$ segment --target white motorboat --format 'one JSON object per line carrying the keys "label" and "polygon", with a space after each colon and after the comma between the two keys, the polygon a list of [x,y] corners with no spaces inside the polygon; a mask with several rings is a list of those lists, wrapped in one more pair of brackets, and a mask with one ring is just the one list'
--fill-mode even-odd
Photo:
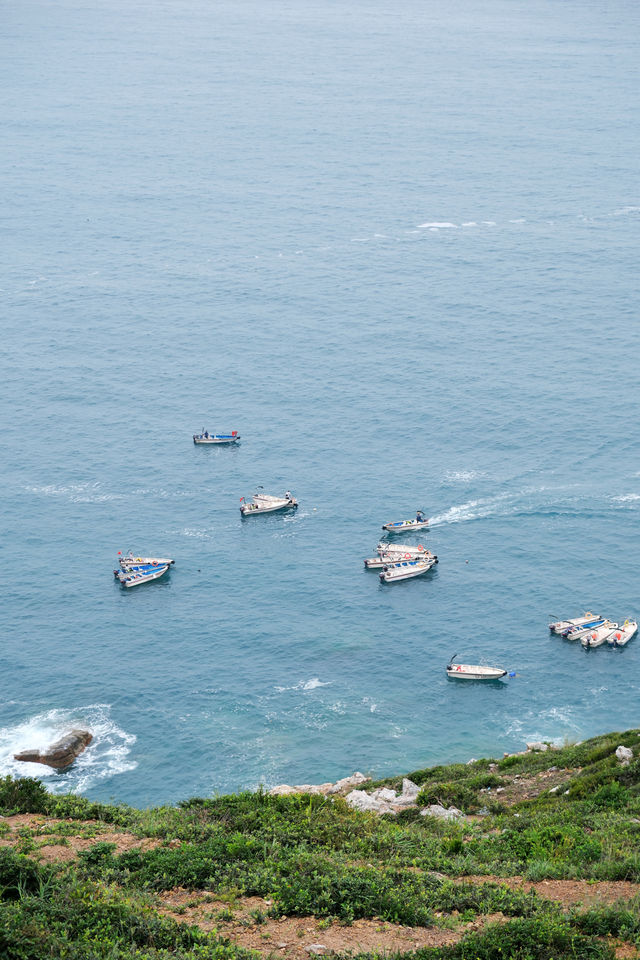
{"label": "white motorboat", "polygon": [[606,621],[606,618],[598,618],[598,619],[590,622],[582,626],[578,626],[567,629],[564,630],[561,635],[567,639],[572,640],[580,640],[589,633],[605,625]]}
{"label": "white motorboat", "polygon": [[610,635],[620,628],[616,622],[606,621],[603,625],[597,628],[588,631],[581,639],[582,646],[586,648],[599,647],[607,641]]}
{"label": "white motorboat", "polygon": [[254,495],[251,501],[247,501],[243,497],[241,502],[240,511],[243,517],[247,517],[256,516],[265,513],[297,508],[298,504],[297,500],[287,491],[283,496],[279,497],[258,493]]}
{"label": "white motorboat", "polygon": [[145,565],[172,565],[176,562],[172,559],[166,558],[146,557],[136,556],[130,551],[128,555],[124,556],[118,553],[118,561],[122,569],[127,569],[134,566]]}
{"label": "white motorboat", "polygon": [[364,564],[367,569],[379,569],[402,560],[432,560],[437,562],[438,558],[429,551],[421,550],[422,551],[405,552],[404,554],[392,553],[384,553],[376,557],[364,559]]}
{"label": "white motorboat", "polygon": [[582,616],[573,619],[563,620],[552,623],[549,624],[549,630],[554,633],[560,634],[565,630],[575,627],[585,626],[588,623],[598,619],[598,617],[587,610]]}
{"label": "white motorboat", "polygon": [[405,560],[386,563],[379,576],[381,581],[385,583],[393,583],[419,576],[428,572],[437,562],[437,558],[432,559],[410,560]]}
{"label": "white motorboat", "polygon": [[625,646],[638,630],[638,622],[627,619],[618,629],[612,631],[611,634],[606,638],[609,644],[617,646]]}
{"label": "white motorboat", "polygon": [[427,555],[431,552],[421,544],[416,545],[399,544],[388,542],[379,542],[376,549],[379,556],[397,554],[406,559],[405,554],[410,554],[412,558],[423,554]]}
{"label": "white motorboat", "polygon": [[235,444],[241,439],[236,430],[226,434],[213,434],[203,429],[201,434],[192,435],[194,444]]}
{"label": "white motorboat", "polygon": [[429,524],[429,520],[420,513],[419,515],[420,519],[408,520],[394,522],[390,522],[382,526],[382,529],[392,534],[403,533],[421,530],[427,528]]}
{"label": "white motorboat", "polygon": [[165,574],[169,569],[169,564],[163,565],[144,564],[144,565],[135,566],[122,570],[115,570],[114,574],[123,587],[130,588],[157,579]]}
{"label": "white motorboat", "polygon": [[507,671],[501,668],[492,667],[483,665],[455,664],[453,662],[457,654],[451,658],[449,663],[446,667],[446,673],[449,678],[465,680],[481,680],[486,681],[495,680],[499,680],[507,675]]}

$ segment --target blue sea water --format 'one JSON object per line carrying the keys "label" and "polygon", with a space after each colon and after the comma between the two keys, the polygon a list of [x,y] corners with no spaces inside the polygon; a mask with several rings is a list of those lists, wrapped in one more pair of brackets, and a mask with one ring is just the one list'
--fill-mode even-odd
{"label": "blue sea water", "polygon": [[[637,94],[640,12],[631,0],[472,0],[454,5],[443,0],[281,0],[140,0],[24,0],[4,8],[0,36],[2,106],[2,456],[0,463],[3,576],[0,663],[0,773],[41,775],[49,789],[147,805],[244,788],[335,779],[358,769],[380,776],[431,764],[521,749],[526,739],[572,740],[640,724],[640,638],[624,649],[589,651],[548,634],[547,621],[594,608],[616,619],[639,615],[640,482],[637,288],[640,215]],[[387,521],[411,516],[420,507],[434,519],[425,539],[441,561],[429,576],[388,587],[363,568]],[[14,750],[53,739],[71,725],[89,726],[95,742],[66,774],[12,761]],[[123,592],[111,576],[118,549],[177,558],[169,577]],[[516,670],[518,676],[501,685],[455,685],[443,670],[453,653]],[[260,483],[271,493],[291,488],[301,503],[297,514],[241,521],[238,506]],[[238,448],[194,448],[190,436],[202,428],[240,431]]]}

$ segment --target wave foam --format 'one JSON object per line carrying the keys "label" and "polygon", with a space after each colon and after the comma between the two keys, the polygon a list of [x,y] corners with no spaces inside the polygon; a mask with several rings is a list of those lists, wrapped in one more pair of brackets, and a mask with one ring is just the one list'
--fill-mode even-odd
{"label": "wave foam", "polygon": [[422,224],[418,225],[418,229],[434,228],[439,229],[457,229],[457,224],[449,222],[429,222]]}
{"label": "wave foam", "polygon": [[[84,792],[97,782],[136,768],[138,763],[129,758],[131,747],[137,737],[124,731],[110,718],[110,706],[101,703],[71,709],[54,709],[30,718],[13,726],[0,729],[0,776],[11,775],[15,777],[35,777],[42,781],[50,792]],[[89,729],[93,736],[91,744],[74,762],[68,770],[58,771],[41,764],[20,762],[13,759],[13,754],[28,749],[40,749],[47,746],[74,728]]]}

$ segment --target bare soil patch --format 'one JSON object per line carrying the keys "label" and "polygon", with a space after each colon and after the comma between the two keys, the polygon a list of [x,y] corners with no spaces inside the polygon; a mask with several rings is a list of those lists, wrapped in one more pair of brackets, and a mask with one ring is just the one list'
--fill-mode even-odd
{"label": "bare soil patch", "polygon": [[472,930],[479,930],[487,923],[505,920],[502,914],[485,916],[465,924],[459,924],[452,918],[450,927],[413,927],[397,925],[380,920],[358,919],[348,926],[335,922],[329,924],[314,917],[285,917],[274,919],[266,916],[272,902],[258,897],[239,898],[231,903],[219,900],[203,891],[197,892],[177,888],[159,895],[159,910],[179,921],[197,925],[206,931],[215,931],[240,946],[255,950],[266,956],[272,954],[293,960],[307,960],[315,954],[379,952],[390,954],[455,943]]}
{"label": "bare soil patch", "polygon": [[116,852],[120,853],[134,848],[151,849],[160,845],[161,841],[154,838],[139,838],[130,833],[124,833],[96,821],[85,821],[63,820],[28,814],[21,814],[10,817],[0,817],[0,824],[9,825],[9,832],[0,836],[0,846],[18,846],[24,839],[32,838],[37,848],[29,854],[47,862],[64,862],[76,859],[79,853],[100,842],[107,842],[115,844]]}
{"label": "bare soil patch", "polygon": [[624,881],[553,880],[529,881],[522,877],[507,877],[473,875],[457,878],[457,882],[465,882],[478,884],[487,883],[495,883],[514,889],[533,890],[542,898],[556,902],[566,907],[581,905],[586,909],[598,904],[613,904],[620,901],[625,901],[640,896],[640,884]]}

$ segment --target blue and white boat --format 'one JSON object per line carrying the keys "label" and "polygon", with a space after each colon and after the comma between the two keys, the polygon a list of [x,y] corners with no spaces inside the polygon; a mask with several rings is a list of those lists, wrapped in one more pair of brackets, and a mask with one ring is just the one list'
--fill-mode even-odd
{"label": "blue and white boat", "polygon": [[400,521],[390,522],[382,526],[382,529],[392,534],[411,532],[421,530],[427,528],[429,524],[429,520],[419,511],[417,514],[416,519]]}
{"label": "blue and white boat", "polygon": [[241,500],[240,511],[243,517],[250,517],[283,510],[296,509],[298,506],[298,502],[288,490],[283,496],[277,497],[260,493],[256,493],[249,502],[243,497]]}
{"label": "blue and white boat", "polygon": [[604,625],[606,621],[606,618],[597,618],[588,623],[568,628],[561,632],[561,636],[573,640],[582,639],[587,633]]}
{"label": "blue and white boat", "polygon": [[430,559],[412,560],[404,560],[397,562],[391,562],[386,564],[379,575],[381,582],[388,583],[393,583],[420,576],[428,572],[437,562],[436,557]]}
{"label": "blue and white boat", "polygon": [[197,445],[201,444],[205,445],[220,444],[235,444],[241,439],[236,430],[226,434],[216,434],[210,433],[204,430],[199,434],[193,435],[193,442]]}
{"label": "blue and white boat", "polygon": [[114,575],[123,587],[128,588],[146,583],[159,578],[165,574],[170,568],[170,564],[163,564],[152,563],[133,566],[124,569],[114,570]]}
{"label": "blue and white boat", "polygon": [[419,549],[403,546],[403,552],[392,551],[386,552],[379,552],[378,556],[364,559],[364,564],[367,569],[381,569],[390,564],[405,560],[433,560],[437,561],[438,558],[428,550],[421,546]]}
{"label": "blue and white boat", "polygon": [[582,616],[573,619],[561,620],[549,624],[549,630],[554,633],[559,634],[574,627],[579,627],[584,626],[599,618],[590,611],[586,611]]}
{"label": "blue and white boat", "polygon": [[173,565],[175,561],[169,558],[146,557],[138,556],[134,556],[133,552],[129,550],[129,553],[125,556],[118,554],[118,560],[119,564],[122,569],[128,569],[135,566],[146,565],[160,566],[169,565]]}

